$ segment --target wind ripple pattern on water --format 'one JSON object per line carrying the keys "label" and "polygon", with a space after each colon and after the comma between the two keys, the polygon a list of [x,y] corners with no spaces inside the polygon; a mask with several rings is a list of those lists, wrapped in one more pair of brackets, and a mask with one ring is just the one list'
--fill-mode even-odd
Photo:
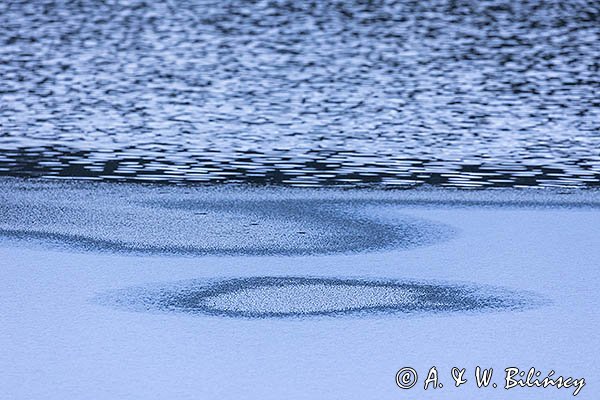
{"label": "wind ripple pattern on water", "polygon": [[426,183],[464,187],[529,186],[598,186],[600,179],[600,102],[599,98],[600,6],[597,2],[575,1],[367,1],[174,1],[164,2],[83,0],[77,3],[43,0],[32,2],[0,2],[0,144],[0,175],[76,177],[110,180],[218,183],[240,182],[310,186],[375,184],[396,187]]}

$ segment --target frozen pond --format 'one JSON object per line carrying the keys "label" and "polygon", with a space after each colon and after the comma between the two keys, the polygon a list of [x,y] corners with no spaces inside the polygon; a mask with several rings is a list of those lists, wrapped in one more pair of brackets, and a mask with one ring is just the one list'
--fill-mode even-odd
{"label": "frozen pond", "polygon": [[[600,302],[598,264],[600,201],[596,191],[507,190],[489,191],[422,190],[402,191],[345,191],[296,189],[190,188],[120,184],[2,180],[3,225],[13,225],[20,235],[0,230],[0,308],[1,386],[10,399],[114,398],[149,399],[245,398],[282,399],[346,398],[350,399],[381,398],[457,399],[474,398],[528,400],[540,394],[572,399],[572,389],[476,389],[473,383],[454,389],[449,373],[452,367],[503,369],[512,365],[586,379],[586,385],[576,398],[594,399],[598,380],[597,357]],[[143,214],[172,203],[174,197],[202,207],[222,199],[234,204],[312,201],[315,214],[331,209],[347,218],[348,230],[337,231],[329,218],[298,220],[308,226],[306,235],[284,235],[266,243],[256,238],[272,229],[285,229],[294,217],[275,212],[248,232],[244,226],[250,217],[245,207],[229,209],[228,230],[207,229],[219,221],[217,217],[187,228],[185,237],[176,235],[176,226],[166,226],[169,238],[155,234],[166,222]],[[89,241],[114,230],[117,243],[123,243],[124,229],[135,221],[138,212],[146,223],[136,226],[135,246],[115,250]],[[239,243],[235,251],[179,252],[168,246],[186,240],[194,248],[213,235],[222,235],[225,243]],[[419,371],[421,384],[408,391],[401,391],[394,382],[396,370],[409,365]],[[421,387],[424,373],[435,364],[445,388],[425,391]],[[330,243],[338,234],[354,236],[354,249],[325,246],[309,234]],[[370,230],[389,229],[390,243],[352,226],[362,219]],[[299,243],[305,252],[289,252],[290,243]],[[253,253],[251,244],[259,244],[267,252]],[[411,235],[395,237],[401,227]],[[66,236],[50,236],[39,233],[60,232]],[[173,218],[185,221],[185,214],[175,214]]]}
{"label": "frozen pond", "polygon": [[[513,367],[586,380],[576,399],[597,399],[600,316],[600,79],[600,8],[597,1],[427,0],[166,0],[0,1],[0,321],[0,397],[13,400],[118,399],[262,399],[378,399],[517,400],[573,398],[573,389],[503,388],[503,369]],[[494,387],[476,389],[475,367],[495,368]],[[423,390],[424,377],[432,366],[438,367],[443,388]],[[410,390],[398,386],[412,375],[395,375],[403,367],[415,368],[421,381]],[[455,388],[450,376],[453,367],[467,368],[469,384]]]}

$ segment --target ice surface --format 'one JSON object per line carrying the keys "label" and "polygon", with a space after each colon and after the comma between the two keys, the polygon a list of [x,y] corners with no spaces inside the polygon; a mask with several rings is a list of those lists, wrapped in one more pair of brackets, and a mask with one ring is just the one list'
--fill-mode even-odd
{"label": "ice surface", "polygon": [[305,191],[268,190],[212,189],[109,184],[97,184],[86,182],[53,182],[0,179],[0,235],[17,239],[66,245],[83,249],[115,252],[202,255],[213,254],[227,255],[310,254],[370,250],[388,247],[410,248],[447,239],[453,235],[452,228],[412,217],[399,217],[392,223],[379,219],[368,207],[371,201],[350,196],[345,200],[310,195]]}
{"label": "ice surface", "polygon": [[356,310],[385,309],[405,306],[410,307],[416,300],[415,294],[409,288],[380,287],[376,286],[323,283],[303,283],[293,281],[284,286],[267,284],[262,286],[231,290],[205,297],[199,300],[199,308],[225,314],[232,313],[245,315],[268,316],[313,315],[339,313]]}
{"label": "ice surface", "polygon": [[436,312],[500,310],[514,310],[541,305],[544,300],[528,294],[488,288],[478,288],[473,286],[379,280],[289,277],[263,277],[227,280],[216,282],[187,282],[155,288],[134,288],[108,293],[98,298],[99,303],[139,311],[159,310],[169,312],[197,313],[236,317],[269,318],[322,316],[327,315],[337,316],[359,314],[364,315],[377,313],[408,313],[412,314]]}
{"label": "ice surface", "polygon": [[[275,191],[277,196],[341,201],[381,223],[392,225],[407,218],[452,227],[453,237],[410,248],[385,247],[368,251],[282,255],[179,256],[175,254],[96,251],[76,246],[3,237],[0,241],[0,386],[6,399],[225,399],[236,398],[261,399],[399,399],[572,399],[571,390],[543,389],[475,389],[472,372],[476,365],[501,370],[512,365],[586,379],[587,384],[577,398],[596,400],[600,376],[597,366],[600,298],[598,266],[600,242],[600,206],[597,192],[511,191],[419,191],[397,192]],[[309,318],[243,318],[151,308],[144,310],[100,304],[97,297],[112,293],[147,293],[145,305],[157,300],[156,293],[170,294],[174,288],[191,288],[190,282],[214,285],[233,280],[252,283],[257,277],[359,281],[440,282],[448,287],[503,288],[500,293],[531,293],[547,301],[535,307],[432,313],[375,313],[313,316]],[[293,305],[291,295],[311,296],[326,309],[369,304],[369,293],[333,287],[334,299],[324,298],[319,285],[287,286],[283,292],[270,286],[260,291],[249,288],[210,298],[219,310],[235,306],[291,310],[300,307],[315,310],[305,296]],[[3,216],[22,198],[35,209],[58,198],[73,199],[68,184],[12,181],[2,182]],[[120,204],[118,198],[133,188],[75,184],[93,206],[94,196]],[[396,371],[408,365],[418,370],[421,383],[409,391],[399,390],[394,381]],[[425,391],[421,387],[426,371],[435,364],[445,388]],[[258,199],[265,194],[250,190],[216,190],[214,195],[235,199]],[[468,385],[454,389],[449,370],[455,366],[467,368]],[[166,196],[196,196],[205,189],[163,188]],[[135,186],[134,193],[160,189]],[[373,290],[374,301],[382,301],[382,291]],[[395,298],[404,303],[401,290]]]}

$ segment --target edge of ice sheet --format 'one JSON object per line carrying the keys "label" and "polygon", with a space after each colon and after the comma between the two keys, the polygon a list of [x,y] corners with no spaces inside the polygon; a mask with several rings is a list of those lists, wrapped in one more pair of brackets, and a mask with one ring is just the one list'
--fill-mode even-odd
{"label": "edge of ice sheet", "polygon": [[183,255],[305,255],[360,252],[394,248],[405,249],[434,244],[455,236],[455,229],[445,225],[396,213],[391,218],[385,210],[389,207],[399,210],[417,207],[467,207],[600,208],[600,191],[594,190],[507,189],[497,190],[468,190],[425,188],[391,191],[366,189],[354,190],[235,186],[175,186],[38,179],[0,178],[0,241],[39,244],[74,250],[89,250],[140,254]]}
{"label": "edge of ice sheet", "polygon": [[256,186],[244,184],[208,185],[174,185],[151,183],[125,183],[78,179],[30,178],[0,177],[0,200],[3,200],[15,191],[44,191],[44,196],[53,198],[60,197],[61,192],[85,192],[90,190],[114,194],[124,198],[132,194],[142,192],[147,195],[151,193],[164,195],[174,199],[180,199],[200,194],[207,198],[215,198],[226,195],[230,199],[248,199],[255,200],[276,195],[281,198],[292,199],[321,199],[326,196],[328,200],[369,201],[396,204],[400,206],[488,207],[563,208],[600,208],[600,188],[531,187],[515,188],[470,188],[438,187],[425,185],[405,188],[367,187],[353,189],[329,187],[325,188],[309,188],[278,186]]}
{"label": "edge of ice sheet", "polygon": [[455,231],[448,226],[408,216],[400,216],[388,221],[370,208],[371,202],[355,199],[330,198],[326,191],[319,196],[297,197],[284,190],[220,190],[128,185],[15,181],[3,180],[0,184],[0,235],[6,238],[85,250],[153,254],[198,255],[303,255],[358,252],[388,248],[406,249],[435,243],[451,237]]}

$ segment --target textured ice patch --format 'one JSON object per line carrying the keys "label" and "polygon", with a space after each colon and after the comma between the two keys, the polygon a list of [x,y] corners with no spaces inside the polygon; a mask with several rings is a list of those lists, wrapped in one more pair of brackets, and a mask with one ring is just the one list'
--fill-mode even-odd
{"label": "textured ice patch", "polygon": [[206,297],[201,300],[198,304],[208,309],[246,313],[270,314],[317,313],[324,313],[373,307],[386,307],[404,304],[408,305],[417,299],[413,289],[401,287],[382,287],[378,286],[318,283],[304,283],[295,285],[263,286],[234,290]]}
{"label": "textured ice patch", "polygon": [[281,317],[296,317],[377,313],[382,314],[396,313],[415,314],[438,312],[456,312],[522,309],[540,303],[533,295],[495,288],[460,285],[377,280],[302,277],[253,277],[210,282],[189,281],[167,286],[147,288],[133,288],[106,293],[97,299],[103,304],[139,311],[160,311],[256,318]]}
{"label": "textured ice patch", "polygon": [[166,187],[120,184],[97,184],[86,182],[69,182],[25,181],[0,179],[0,236],[16,239],[47,243],[79,249],[158,254],[215,255],[294,255],[354,252],[394,247],[399,248],[411,248],[437,242],[450,236],[453,231],[449,227],[410,217],[404,217],[391,221],[373,213],[370,200],[336,197],[336,192],[322,192],[312,196],[302,195],[298,196],[285,190],[218,190],[207,188]]}

